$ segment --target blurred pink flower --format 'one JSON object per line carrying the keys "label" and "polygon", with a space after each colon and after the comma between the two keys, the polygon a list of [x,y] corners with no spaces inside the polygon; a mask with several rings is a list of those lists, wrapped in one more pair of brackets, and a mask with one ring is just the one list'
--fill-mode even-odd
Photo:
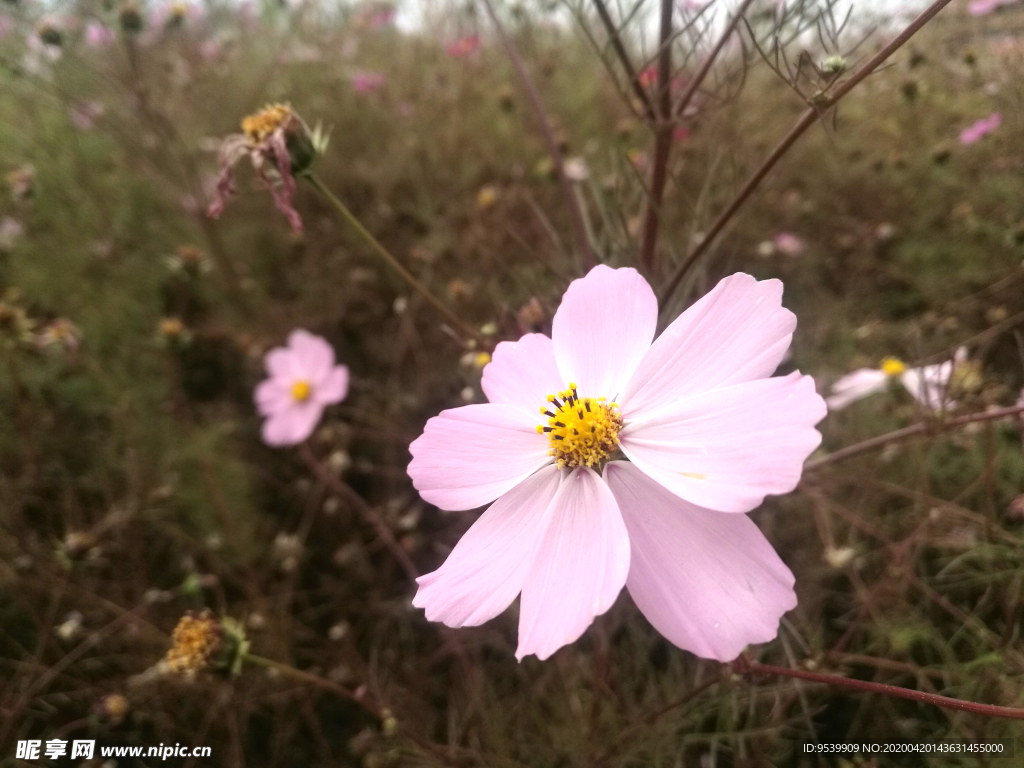
{"label": "blurred pink flower", "polygon": [[447,54],[452,57],[464,57],[474,53],[480,48],[480,39],[478,35],[470,35],[462,38],[454,42],[447,45],[445,49]]}
{"label": "blurred pink flower", "polygon": [[87,45],[95,47],[101,47],[110,44],[116,40],[116,35],[113,30],[98,22],[92,21],[87,24],[84,35],[84,38]]}
{"label": "blurred pink flower", "polygon": [[272,349],[265,355],[264,362],[269,378],[259,383],[253,397],[259,413],[266,418],[262,428],[262,440],[270,446],[287,446],[301,443],[310,436],[321,418],[325,406],[343,401],[348,392],[349,372],[345,365],[335,365],[335,352],[325,339],[300,329],[289,334],[287,346]]}
{"label": "blurred pink flower", "polygon": [[0,16],[0,39],[5,38],[14,28],[15,24],[14,20],[7,16]]}
{"label": "blurred pink flower", "polygon": [[902,361],[892,357],[884,358],[880,369],[858,369],[842,377],[833,384],[830,396],[825,400],[830,411],[841,410],[856,401],[886,390],[892,380],[898,381],[917,401],[929,409],[938,412],[956,407],[956,403],[947,397],[948,386],[956,368],[967,360],[967,348],[959,347],[953,359],[937,364],[908,369]]}
{"label": "blurred pink flower", "polygon": [[961,144],[971,144],[976,142],[986,135],[999,127],[1002,121],[1002,116],[1000,112],[995,112],[986,118],[980,119],[970,126],[962,131],[959,138]]}
{"label": "blurred pink flower", "polygon": [[679,142],[683,142],[689,139],[690,135],[690,128],[687,126],[679,125],[673,131],[673,140]]}
{"label": "blurred pink flower", "polygon": [[974,16],[981,16],[991,13],[1000,7],[1014,3],[1017,0],[974,0],[968,4],[968,12]]}
{"label": "blurred pink flower", "polygon": [[220,58],[223,50],[222,42],[216,38],[210,38],[203,41],[199,47],[199,53],[201,58],[205,61],[209,62],[214,61]]}
{"label": "blurred pink flower", "polygon": [[90,101],[77,104],[72,106],[69,110],[69,117],[74,126],[82,130],[89,130],[93,128],[96,119],[103,114],[105,108],[102,103],[95,101]]}
{"label": "blurred pink flower", "polygon": [[428,421],[422,435],[412,443],[409,475],[424,500],[445,510],[469,510],[494,502],[473,524],[438,570],[419,578],[413,605],[425,609],[427,619],[455,627],[478,625],[502,613],[520,593],[518,658],[535,653],[541,660],[580,637],[596,616],[608,611],[625,585],[643,614],[672,643],[705,658],[731,661],[749,644],[774,639],[781,615],[795,606],[794,577],[747,515],[770,494],[788,493],[798,485],[804,460],[822,440],[814,426],[827,412],[811,377],[797,373],[771,378],[790,345],[797,318],[781,305],[782,283],[738,273],[724,279],[654,340],[659,308],[651,287],[635,270],[598,266],[570,285],[552,322],[552,337],[529,333],[516,342],[500,342],[483,374],[481,387],[490,402],[447,410]]}
{"label": "blurred pink flower", "polygon": [[792,233],[784,232],[776,235],[774,239],[774,243],[776,250],[784,255],[793,257],[801,255],[805,249],[805,245],[801,238]]}
{"label": "blurred pink flower", "polygon": [[375,91],[383,87],[385,83],[386,79],[383,73],[364,71],[351,74],[352,87],[358,93],[367,93]]}

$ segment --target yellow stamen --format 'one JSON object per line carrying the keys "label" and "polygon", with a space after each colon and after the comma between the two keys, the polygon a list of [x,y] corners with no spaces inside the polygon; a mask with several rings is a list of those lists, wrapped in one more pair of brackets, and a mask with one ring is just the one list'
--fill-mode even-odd
{"label": "yellow stamen", "polygon": [[905,364],[897,358],[891,357],[887,357],[882,360],[881,369],[887,376],[894,376],[902,374],[905,370]]}
{"label": "yellow stamen", "polygon": [[605,461],[619,446],[618,434],[623,424],[617,404],[605,402],[604,398],[579,397],[576,383],[570,383],[568,390],[547,397],[548,407],[540,407],[540,413],[549,417],[546,425],[537,425],[537,432],[548,436],[550,452],[560,468],[595,467]]}
{"label": "yellow stamen", "polygon": [[293,118],[293,112],[288,106],[277,104],[271,104],[254,114],[244,118],[241,123],[242,130],[253,145],[261,144],[278,129],[288,123]]}
{"label": "yellow stamen", "polygon": [[308,399],[311,393],[311,387],[309,383],[303,380],[293,383],[291,390],[292,397],[298,402],[302,402]]}

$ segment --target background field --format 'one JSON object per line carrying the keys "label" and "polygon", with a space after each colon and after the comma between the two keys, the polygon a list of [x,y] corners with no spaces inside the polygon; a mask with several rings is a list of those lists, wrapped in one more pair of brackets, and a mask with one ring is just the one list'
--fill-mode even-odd
{"label": "background field", "polygon": [[[348,400],[329,410],[308,451],[330,475],[343,479],[385,522],[421,573],[437,568],[475,515],[439,513],[419,500],[407,477],[408,444],[439,409],[482,400],[479,368],[431,309],[386,268],[306,182],[295,202],[307,231],[296,236],[243,169],[239,195],[216,222],[203,217],[219,139],[265,102],[287,101],[309,122],[331,128],[331,144],[315,171],[379,239],[458,315],[496,342],[548,325],[568,281],[581,274],[566,208],[529,105],[481,7],[451,8],[413,34],[375,23],[369,8],[195,6],[176,24],[165,9],[142,9],[144,31],[90,46],[83,35],[90,19],[116,30],[122,8],[84,3],[60,11],[61,47],[38,43],[41,8],[7,0],[0,13],[12,26],[0,41],[0,171],[33,170],[29,195],[15,188],[0,203],[0,766],[12,764],[17,738],[96,738],[100,744],[210,744],[214,755],[193,765],[723,766],[797,764],[794,745],[802,740],[993,739],[1024,735],[1012,722],[788,680],[750,679],[671,647],[645,621],[626,595],[577,642],[545,662],[515,660],[516,608],[482,627],[449,632],[409,605],[415,587],[350,498],[315,474],[297,451],[265,448],[251,399],[265,352],[298,326],[327,337],[354,377]],[[810,132],[778,166],[665,310],[667,321],[724,275],[740,270],[785,281],[785,303],[800,319],[785,369],[814,374],[821,392],[842,374],[892,354],[910,362],[946,358],[963,343],[979,366],[956,394],[964,414],[1016,402],[1024,382],[1024,268],[1024,89],[1015,6],[975,20],[956,2]],[[807,472],[797,493],[770,500],[753,515],[796,575],[800,606],[784,618],[778,641],[752,649],[763,662],[823,670],[989,703],[1024,705],[1021,590],[1024,585],[1024,466],[1019,425],[1009,420],[929,435]],[[651,140],[578,25],[553,23],[547,9],[502,9],[568,156],[584,158],[590,177],[575,184],[600,261],[635,266]],[[673,149],[654,284],[660,284],[806,105],[757,58],[730,51]],[[390,708],[396,722],[380,722],[343,696],[281,672],[250,666],[234,679],[149,677],[182,613],[204,607],[243,621],[256,653],[366,695]],[[906,393],[893,390],[826,417],[822,453],[929,418]],[[996,111],[1003,124],[973,145],[958,143],[960,131]],[[479,33],[480,50],[454,56],[445,46]],[[158,330],[168,316],[182,319],[186,337],[174,341]],[[782,233],[800,239],[798,255],[769,246]],[[71,321],[78,344],[51,333],[56,319]],[[817,59],[825,53],[813,35],[792,45]],[[848,56],[860,62],[887,36],[880,33]],[[112,717],[108,696],[126,696],[128,713]],[[366,72],[384,75],[379,87],[359,93]],[[951,758],[928,766],[975,763]]]}

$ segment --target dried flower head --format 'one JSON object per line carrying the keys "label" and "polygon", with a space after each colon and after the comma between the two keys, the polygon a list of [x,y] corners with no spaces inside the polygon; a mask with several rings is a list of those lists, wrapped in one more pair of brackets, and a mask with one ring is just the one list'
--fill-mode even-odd
{"label": "dried flower head", "polygon": [[120,694],[110,694],[101,698],[98,704],[97,709],[101,716],[113,724],[118,724],[123,720],[129,709],[129,703],[126,697]]}
{"label": "dried flower head", "polygon": [[128,34],[132,34],[140,32],[144,26],[144,20],[141,12],[138,6],[133,2],[127,2],[121,8],[118,15],[118,19],[121,30]]}
{"label": "dried flower head", "polygon": [[74,323],[64,318],[57,318],[42,328],[37,338],[38,345],[44,349],[57,349],[64,350],[73,354],[78,350],[81,336],[80,331]]}
{"label": "dried flower head", "polygon": [[295,178],[308,172],[315,158],[326,150],[328,138],[319,125],[312,132],[301,118],[286,104],[270,104],[260,111],[246,117],[241,122],[242,133],[230,135],[223,140],[219,150],[221,171],[217,181],[215,201],[208,208],[208,216],[215,218],[220,215],[226,202],[236,191],[232,175],[232,167],[244,157],[249,157],[254,170],[270,191],[276,207],[284,214],[295,231],[302,231],[302,221],[292,202],[296,188]]}
{"label": "dried flower head", "polygon": [[172,646],[166,656],[166,662],[172,673],[193,674],[209,667],[223,644],[223,630],[219,621],[207,610],[197,615],[190,613],[183,616],[172,633]]}
{"label": "dried flower head", "polygon": [[31,197],[35,189],[35,168],[31,165],[25,165],[8,173],[6,178],[12,199],[16,202],[21,202]]}

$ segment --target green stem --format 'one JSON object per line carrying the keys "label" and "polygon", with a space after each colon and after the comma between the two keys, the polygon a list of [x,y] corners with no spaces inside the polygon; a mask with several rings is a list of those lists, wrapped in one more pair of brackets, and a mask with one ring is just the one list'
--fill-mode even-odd
{"label": "green stem", "polygon": [[358,219],[331,191],[317,176],[310,173],[305,176],[312,184],[333,206],[341,215],[374,250],[412,289],[418,293],[440,313],[453,326],[461,331],[464,337],[474,339],[479,342],[485,341],[476,331],[459,318],[437,298],[384,247],[363,225]]}

